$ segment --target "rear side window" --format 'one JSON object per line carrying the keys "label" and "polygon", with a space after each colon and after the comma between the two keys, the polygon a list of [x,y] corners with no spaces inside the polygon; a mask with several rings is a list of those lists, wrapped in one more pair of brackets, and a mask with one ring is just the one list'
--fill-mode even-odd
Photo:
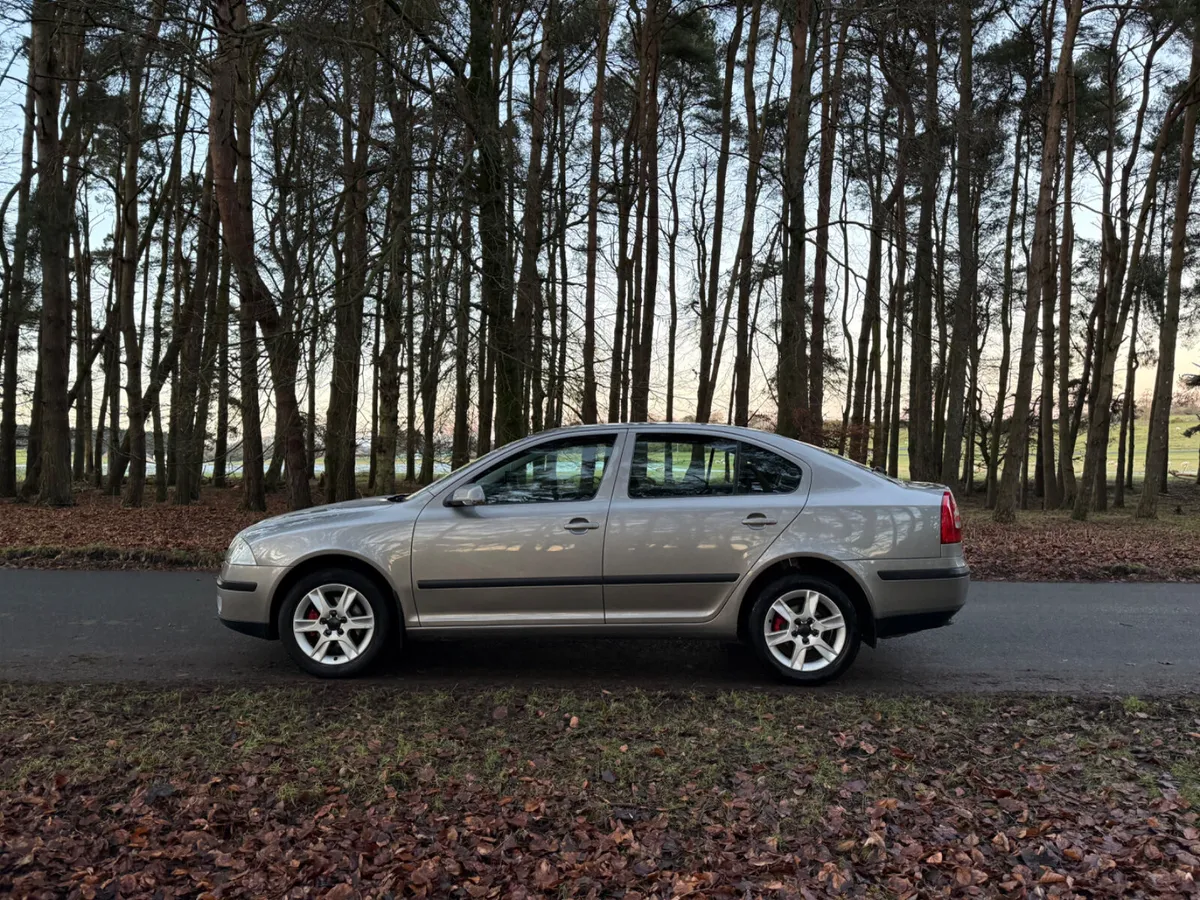
{"label": "rear side window", "polygon": [[739,493],[787,494],[796,490],[801,481],[801,470],[797,465],[770,451],[754,445],[741,443],[739,458]]}
{"label": "rear side window", "polygon": [[790,493],[799,486],[801,475],[799,467],[774,453],[757,446],[730,439],[678,434],[642,434],[635,443],[628,492],[629,496],[636,499]]}

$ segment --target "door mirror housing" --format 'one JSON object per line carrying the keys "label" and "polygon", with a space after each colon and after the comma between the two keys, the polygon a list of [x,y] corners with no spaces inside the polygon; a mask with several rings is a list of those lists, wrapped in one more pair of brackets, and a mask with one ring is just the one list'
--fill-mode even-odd
{"label": "door mirror housing", "polygon": [[476,484],[455,488],[446,505],[452,507],[471,507],[486,504],[486,497],[482,487]]}

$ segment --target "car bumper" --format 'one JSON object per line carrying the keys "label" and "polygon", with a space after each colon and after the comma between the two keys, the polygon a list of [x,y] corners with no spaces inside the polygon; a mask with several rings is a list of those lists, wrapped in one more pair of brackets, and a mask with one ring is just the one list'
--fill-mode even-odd
{"label": "car bumper", "polygon": [[947,625],[966,602],[970,580],[970,571],[961,556],[925,560],[866,560],[859,563],[859,575],[868,587],[875,619],[875,633],[878,638],[893,637]]}
{"label": "car bumper", "polygon": [[236,631],[262,638],[276,638],[275,624],[272,620],[272,599],[279,582],[288,570],[284,568],[261,566],[235,566],[225,565],[217,579],[217,614],[222,623]]}

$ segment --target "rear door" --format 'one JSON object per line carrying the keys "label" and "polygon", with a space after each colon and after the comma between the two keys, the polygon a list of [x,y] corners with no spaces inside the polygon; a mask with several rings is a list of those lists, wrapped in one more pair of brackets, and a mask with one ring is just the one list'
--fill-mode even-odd
{"label": "rear door", "polygon": [[620,432],[585,432],[571,437],[555,439],[517,451],[472,479],[485,492],[486,504],[469,508],[445,505],[452,492],[430,503],[418,517],[413,536],[412,565],[414,593],[421,627],[450,626],[588,624],[603,623],[602,553],[609,501],[615,480],[615,461],[620,450]]}
{"label": "rear door", "polygon": [[645,430],[627,435],[632,444],[625,478],[616,486],[609,512],[604,554],[605,622],[612,623],[687,621],[707,619],[719,609],[735,585],[799,512],[802,471],[798,465],[759,445],[716,433]]}

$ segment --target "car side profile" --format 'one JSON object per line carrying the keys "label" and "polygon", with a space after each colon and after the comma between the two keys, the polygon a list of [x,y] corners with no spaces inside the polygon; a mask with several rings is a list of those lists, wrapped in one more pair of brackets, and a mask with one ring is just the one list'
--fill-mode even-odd
{"label": "car side profile", "polygon": [[814,684],[835,679],[853,663],[861,644],[947,624],[965,602],[970,574],[962,554],[961,523],[952,493],[942,486],[901,482],[808,444],[752,429],[680,423],[577,426],[549,431],[506,445],[411,495],[349,501],[283,515],[250,526],[233,539],[218,579],[218,616],[231,629],[282,642],[299,666],[320,677],[351,677],[410,641],[482,634],[685,637],[747,642],[770,670],[787,681]]}

